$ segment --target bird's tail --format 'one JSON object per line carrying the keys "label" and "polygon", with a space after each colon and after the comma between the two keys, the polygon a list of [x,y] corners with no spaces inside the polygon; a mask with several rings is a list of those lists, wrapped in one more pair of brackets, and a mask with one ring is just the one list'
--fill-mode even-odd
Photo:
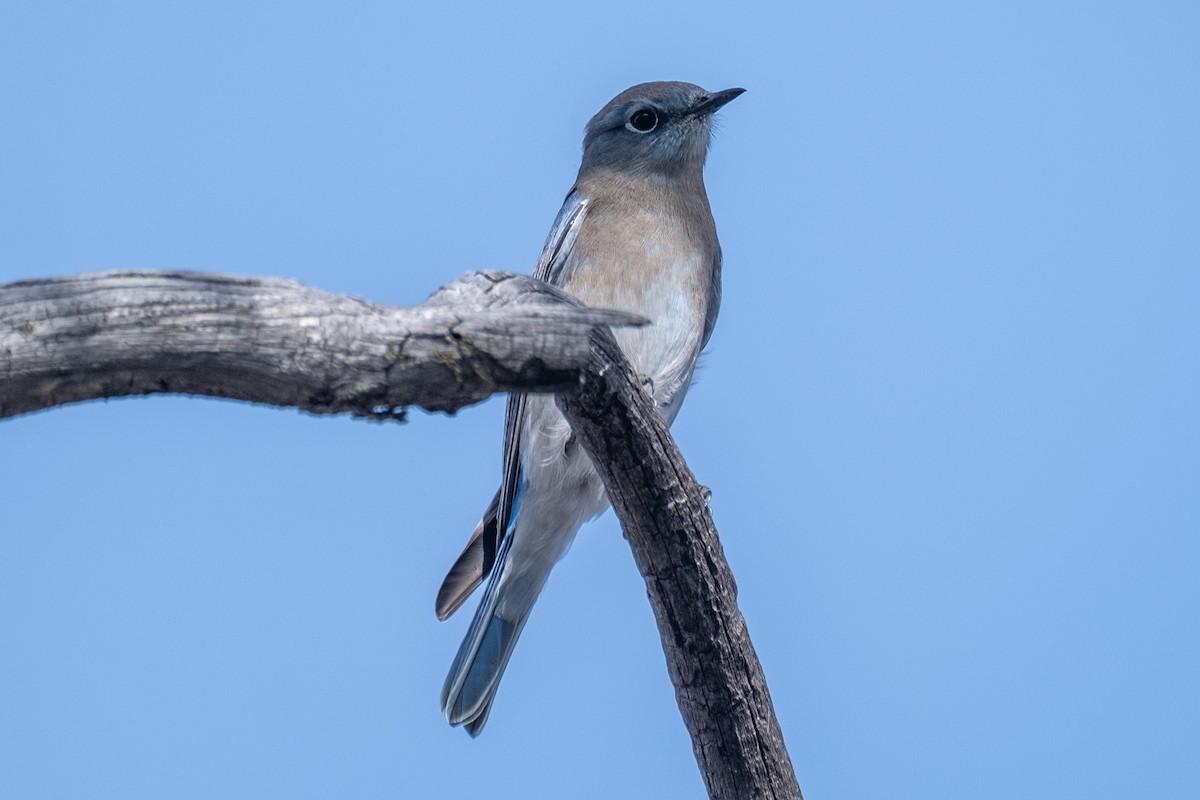
{"label": "bird's tail", "polygon": [[461,725],[473,736],[477,736],[485,724],[501,678],[519,636],[553,564],[553,559],[544,569],[535,569],[531,575],[526,563],[521,575],[512,574],[507,556],[512,539],[510,535],[502,544],[482,600],[452,665],[442,691],[442,708],[451,725]]}

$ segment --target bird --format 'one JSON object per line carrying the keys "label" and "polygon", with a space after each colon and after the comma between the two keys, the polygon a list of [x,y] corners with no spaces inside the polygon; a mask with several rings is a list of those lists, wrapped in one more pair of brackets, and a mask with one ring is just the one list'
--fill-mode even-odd
{"label": "bird", "polygon": [[[722,255],[703,179],[715,112],[743,93],[742,87],[710,92],[686,82],[652,82],[635,85],[613,97],[586,125],[579,172],[560,209],[534,269],[534,277],[561,288],[588,305],[629,311],[650,320],[645,327],[617,329],[615,338],[668,424],[674,420],[693,378],[698,358],[712,334],[720,304]],[[448,722],[477,737],[488,719],[500,680],[529,615],[554,565],[565,553],[582,525],[609,507],[604,485],[549,394],[512,394],[507,402],[501,486],[437,593],[437,618],[447,620],[487,577],[482,599],[448,674],[440,697]]]}

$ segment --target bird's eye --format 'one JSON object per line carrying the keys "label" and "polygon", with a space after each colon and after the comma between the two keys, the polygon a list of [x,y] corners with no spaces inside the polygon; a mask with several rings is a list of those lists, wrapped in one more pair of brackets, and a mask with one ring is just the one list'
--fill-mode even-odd
{"label": "bird's eye", "polygon": [[644,108],[638,110],[633,113],[626,124],[626,128],[637,133],[648,133],[654,130],[657,126],[659,122],[658,116],[653,110]]}

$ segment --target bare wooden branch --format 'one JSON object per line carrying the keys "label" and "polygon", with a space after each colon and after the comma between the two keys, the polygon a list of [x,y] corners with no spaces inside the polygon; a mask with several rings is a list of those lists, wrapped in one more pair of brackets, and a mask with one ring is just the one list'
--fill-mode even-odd
{"label": "bare wooden branch", "polygon": [[156,393],[181,393],[224,397],[324,413],[345,413],[376,419],[399,419],[408,405],[451,412],[500,390],[557,390],[574,384],[588,356],[588,335],[598,325],[643,323],[637,316],[564,303],[562,292],[527,277],[497,272],[476,272],[455,280],[415,308],[393,308],[317,290],[289,280],[189,272],[140,271],[99,273],[18,282],[0,286],[0,418],[90,399]]}
{"label": "bare wooden branch", "polygon": [[711,798],[801,798],[761,669],[736,602],[736,588],[713,524],[704,490],[696,483],[650,398],[637,383],[606,325],[644,323],[633,315],[584,308],[554,288],[521,276],[492,272],[472,273],[445,286],[419,307],[399,310],[312,289],[293,281],[178,272],[112,272],[0,285],[0,418],[93,398],[168,392],[227,397],[324,413],[347,413],[378,419],[398,419],[407,405],[450,411],[504,390],[562,391],[558,398],[574,430],[600,472],[646,582],[681,711]]}
{"label": "bare wooden branch", "polygon": [[577,392],[559,395],[559,404],[602,477],[646,585],[659,628],[669,672],[709,795],[715,800],[762,798],[800,800],[801,794],[768,691],[766,680],[736,601],[736,587],[709,510],[706,491],[696,482],[648,394],[639,386],[609,331],[593,333],[593,357]]}

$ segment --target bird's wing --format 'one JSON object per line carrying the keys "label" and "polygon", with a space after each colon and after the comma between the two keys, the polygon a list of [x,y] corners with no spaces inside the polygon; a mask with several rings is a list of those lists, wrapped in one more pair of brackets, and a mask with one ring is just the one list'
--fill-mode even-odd
{"label": "bird's wing", "polygon": [[588,208],[588,201],[577,188],[573,188],[566,197],[553,225],[533,273],[533,277],[556,286],[563,285],[564,276],[563,272],[580,231]]}
{"label": "bird's wing", "polygon": [[[439,619],[447,619],[478,586],[493,567],[511,521],[521,487],[520,462],[521,421],[524,413],[525,395],[520,392],[509,395],[506,411],[501,487],[483,515],[466,547],[449,572],[437,594],[436,610]],[[556,286],[562,285],[573,248],[587,211],[588,201],[574,187],[568,194],[556,218],[534,270],[533,277]]]}
{"label": "bird's wing", "polygon": [[437,594],[435,608],[438,619],[444,621],[456,611],[480,583],[486,572],[484,565],[485,560],[484,541],[496,542],[495,526],[497,522],[500,493],[499,490],[492,500],[462,553],[455,561],[444,580]]}

